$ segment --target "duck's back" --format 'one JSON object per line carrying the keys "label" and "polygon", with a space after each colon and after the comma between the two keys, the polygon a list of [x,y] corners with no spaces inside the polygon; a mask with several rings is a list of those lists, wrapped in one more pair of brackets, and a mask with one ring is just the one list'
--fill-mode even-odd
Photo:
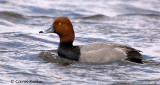
{"label": "duck's back", "polygon": [[110,62],[119,60],[123,59],[127,59],[129,57],[128,54],[128,53],[133,51],[137,52],[136,51],[135,49],[130,47],[117,44],[110,43],[106,42],[94,42],[96,43],[91,43],[87,45],[81,46],[80,49],[81,47],[80,53],[81,51],[81,55],[79,61],[82,62]]}

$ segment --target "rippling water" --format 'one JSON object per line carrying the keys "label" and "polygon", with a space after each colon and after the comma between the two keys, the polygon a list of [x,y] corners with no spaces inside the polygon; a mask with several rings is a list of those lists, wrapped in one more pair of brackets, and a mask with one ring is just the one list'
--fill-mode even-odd
{"label": "rippling water", "polygon": [[[58,0],[60,1],[44,0],[0,0],[0,67],[0,83],[5,85],[8,84],[38,84],[36,83],[25,83],[20,81],[32,80],[33,81],[42,81],[42,84],[48,84],[52,85],[59,84],[64,84],[66,85],[71,84],[75,85],[76,84],[91,85],[95,84],[100,85],[104,84],[105,85],[109,84],[118,85],[126,85],[130,84],[134,85],[149,84],[157,85],[160,84],[160,8],[160,0],[111,0],[79,0],[78,2],[74,0]],[[51,56],[55,55],[59,39],[56,34],[39,34],[38,32],[41,30],[47,29],[51,24],[54,19],[60,16],[64,16],[69,17],[73,24],[76,34],[76,39],[73,45],[81,45],[86,44],[92,42],[102,42],[106,41],[130,46],[135,48],[141,50],[143,55],[147,62],[148,63],[142,64],[138,64],[129,62],[125,60],[114,62],[102,64],[96,63],[84,63],[74,62],[67,64],[65,60],[54,62],[50,61],[53,59],[47,59]],[[47,54],[46,59],[40,56]]]}

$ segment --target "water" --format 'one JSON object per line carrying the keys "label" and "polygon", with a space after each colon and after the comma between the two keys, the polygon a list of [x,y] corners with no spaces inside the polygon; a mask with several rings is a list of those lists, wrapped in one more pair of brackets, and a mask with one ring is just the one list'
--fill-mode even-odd
{"label": "water", "polygon": [[[156,85],[160,84],[160,28],[160,0],[152,0],[148,1],[144,0],[94,0],[79,0],[78,2],[74,0],[59,0],[61,1],[45,0],[0,0],[0,67],[0,82],[2,85],[23,84],[33,85],[38,83],[27,83],[23,81],[38,81],[42,84],[59,85],[77,84],[90,85],[106,85],[110,84],[115,85],[126,85],[130,84],[135,85],[147,85],[149,84]],[[74,45],[81,45],[93,42],[111,42],[125,45],[133,47],[142,51],[142,53],[147,62],[148,63],[142,64],[138,64],[130,62],[124,60],[108,63],[98,64],[100,63],[81,63],[77,62],[67,63],[71,61],[62,60],[54,62],[47,58],[54,55],[58,45],[59,39],[56,34],[39,34],[38,32],[41,30],[47,29],[51,24],[55,18],[55,17],[64,16],[69,17],[73,24],[76,33],[76,37]],[[47,54],[47,57],[42,55]]]}

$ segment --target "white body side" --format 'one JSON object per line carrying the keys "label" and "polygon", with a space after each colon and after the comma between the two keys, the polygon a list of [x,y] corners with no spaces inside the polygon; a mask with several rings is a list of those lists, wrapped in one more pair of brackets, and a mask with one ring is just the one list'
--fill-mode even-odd
{"label": "white body side", "polygon": [[119,60],[124,59],[126,59],[127,55],[124,50],[124,49],[119,48],[115,46],[116,44],[109,43],[103,42],[94,42],[96,43],[91,43],[87,45],[82,46],[80,52],[81,50],[80,62],[103,62],[101,63],[106,62],[110,62]]}

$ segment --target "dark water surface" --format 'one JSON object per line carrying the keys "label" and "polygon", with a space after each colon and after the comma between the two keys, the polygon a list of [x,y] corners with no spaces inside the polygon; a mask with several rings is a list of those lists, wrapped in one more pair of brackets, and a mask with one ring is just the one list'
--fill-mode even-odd
{"label": "dark water surface", "polygon": [[[146,85],[150,84],[155,85],[160,85],[160,0],[93,0],[78,0],[80,1],[72,0],[7,0],[0,0],[0,67],[0,85],[6,85],[19,84],[24,85],[28,84],[37,85],[37,83],[27,83],[23,81],[39,81],[40,84],[61,85],[68,85],[70,84],[74,85],[78,84],[89,85],[106,85],[110,84],[115,85]],[[38,32],[41,30],[47,29],[52,23],[55,17],[64,16],[69,17],[73,24],[76,33],[76,37],[74,45],[81,45],[93,42],[111,42],[125,45],[133,47],[142,51],[142,53],[147,62],[144,64],[138,64],[129,62],[125,60],[114,62],[101,64],[97,63],[87,63],[71,62],[67,60],[63,60],[51,61],[55,59],[50,59],[50,55],[51,56],[55,55],[59,40],[58,36],[55,34],[39,34]]]}

